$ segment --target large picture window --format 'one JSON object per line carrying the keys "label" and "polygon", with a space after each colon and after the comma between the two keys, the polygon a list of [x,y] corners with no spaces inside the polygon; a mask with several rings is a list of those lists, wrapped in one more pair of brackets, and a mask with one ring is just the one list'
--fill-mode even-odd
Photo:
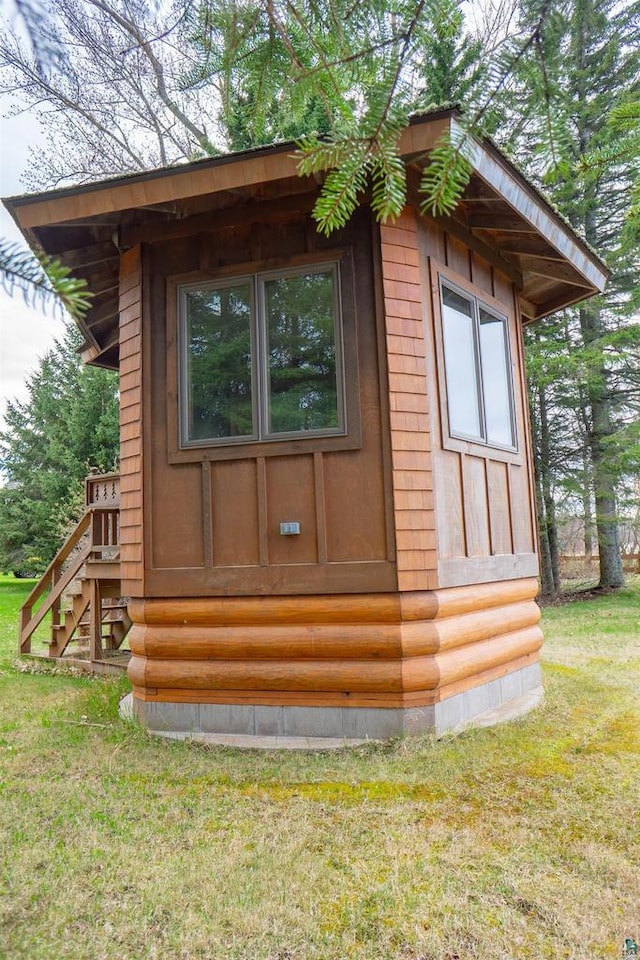
{"label": "large picture window", "polygon": [[442,325],[449,432],[451,436],[506,448],[515,448],[513,396],[511,377],[507,319],[490,309],[475,297],[441,279],[440,286],[442,314]]}
{"label": "large picture window", "polygon": [[178,287],[180,359],[181,446],[190,446],[344,434],[345,424],[339,274],[336,262],[304,268],[187,285]]}

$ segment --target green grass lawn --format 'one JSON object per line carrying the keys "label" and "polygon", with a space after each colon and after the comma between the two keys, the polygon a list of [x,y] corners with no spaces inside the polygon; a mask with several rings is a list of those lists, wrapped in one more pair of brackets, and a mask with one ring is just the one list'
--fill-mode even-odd
{"label": "green grass lawn", "polygon": [[10,960],[241,960],[535,960],[620,958],[625,936],[640,940],[640,707],[640,579],[616,594],[547,608],[544,612],[546,699],[541,707],[520,721],[437,740],[419,737],[335,753],[244,752],[157,740],[117,718],[117,704],[127,682],[21,671],[15,660],[16,611],[32,584],[0,577],[0,957]]}

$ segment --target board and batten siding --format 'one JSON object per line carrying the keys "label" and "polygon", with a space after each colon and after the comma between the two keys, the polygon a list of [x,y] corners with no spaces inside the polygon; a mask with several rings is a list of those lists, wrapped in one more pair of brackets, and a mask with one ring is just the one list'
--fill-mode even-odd
{"label": "board and batten siding", "polygon": [[142,461],[143,457],[142,418],[142,271],[140,246],[121,254],[119,287],[120,417],[120,564],[123,596],[141,596],[143,592],[144,565],[143,548],[143,513],[142,508],[143,486]]}
{"label": "board and batten siding", "polygon": [[[144,597],[181,597],[283,594],[359,593],[395,590],[397,585],[386,413],[380,373],[384,348],[379,333],[374,292],[371,229],[367,210],[338,235],[327,240],[319,236],[306,215],[293,211],[288,222],[248,222],[215,230],[215,219],[205,233],[149,243],[145,249],[145,281],[148,285],[143,324],[148,350],[144,394],[145,472],[144,522],[145,532]],[[177,444],[178,395],[175,290],[184,277],[207,279],[330,260],[343,257],[343,295],[350,302],[345,351],[351,358],[347,365],[348,391],[357,394],[358,423],[351,415],[348,438],[305,438],[261,443],[216,445],[184,449]],[[300,535],[281,536],[280,522],[299,522]]]}
{"label": "board and batten siding", "polygon": [[[437,584],[440,588],[537,576],[538,570],[535,536],[535,514],[524,365],[522,331],[514,285],[497,269],[433,222],[420,217],[418,232],[421,272],[426,307],[427,379],[431,417],[431,455],[437,538]],[[446,392],[441,330],[439,276],[450,279],[509,318],[508,322],[517,450],[505,451],[479,443],[457,440],[448,436],[446,424]]]}

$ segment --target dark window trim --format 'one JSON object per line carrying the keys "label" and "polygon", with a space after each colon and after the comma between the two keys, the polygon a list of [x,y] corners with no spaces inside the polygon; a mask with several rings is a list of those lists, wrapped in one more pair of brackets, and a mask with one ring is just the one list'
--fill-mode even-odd
{"label": "dark window trim", "polygon": [[[183,463],[335,451],[361,448],[361,437],[355,285],[351,248],[334,248],[311,255],[305,254],[288,258],[283,263],[271,258],[265,261],[241,264],[214,271],[198,271],[167,277],[167,339],[168,459],[170,463]],[[259,297],[258,278],[300,275],[306,269],[313,270],[328,266],[335,267],[337,282],[336,296],[339,308],[336,318],[336,368],[338,376],[340,412],[342,423],[339,429],[268,435],[261,439],[256,436],[197,441],[182,446],[182,404],[180,398],[183,356],[180,340],[182,335],[178,299],[179,289],[208,284],[226,284],[249,278],[256,278],[255,291]],[[266,357],[259,350],[259,360],[266,366]],[[260,376],[264,383],[264,371]]]}

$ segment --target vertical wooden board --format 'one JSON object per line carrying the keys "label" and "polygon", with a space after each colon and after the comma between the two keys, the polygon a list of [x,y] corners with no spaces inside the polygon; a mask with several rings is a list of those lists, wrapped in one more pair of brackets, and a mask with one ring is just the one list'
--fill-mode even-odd
{"label": "vertical wooden board", "polygon": [[493,295],[493,274],[491,265],[483,258],[477,254],[472,252],[471,255],[471,279],[473,284],[489,296]]}
{"label": "vertical wooden board", "polygon": [[324,454],[324,476],[327,541],[327,556],[329,561],[370,561],[387,559],[387,546],[383,477],[379,465],[379,457],[364,456],[359,451]]}
{"label": "vertical wooden board", "polygon": [[485,459],[477,457],[464,456],[462,462],[463,497],[466,537],[467,541],[467,555],[471,557],[485,557],[490,555],[489,528],[489,523],[487,499],[487,488],[485,470]]}
{"label": "vertical wooden board", "polygon": [[[187,236],[185,237],[173,238],[160,244],[154,244],[148,248],[150,252],[149,260],[150,278],[161,287],[162,298],[164,299],[164,288],[166,277],[175,274],[179,274],[199,269],[199,252],[200,238],[196,236]],[[159,319],[156,314],[152,321],[154,325]]]}
{"label": "vertical wooden board", "polygon": [[[315,507],[314,468],[313,454],[297,456],[274,457],[266,459],[267,519],[267,535],[269,564],[317,563],[318,558]],[[299,522],[301,532],[297,535],[281,535],[280,528],[281,522]]]}
{"label": "vertical wooden board", "polygon": [[451,269],[455,271],[467,280],[471,280],[470,259],[470,251],[465,245],[447,233],[446,238],[447,266]]}
{"label": "vertical wooden board", "polygon": [[306,222],[301,220],[294,221],[262,223],[253,229],[259,231],[260,245],[259,255],[261,259],[278,258],[301,253],[306,249]]}
{"label": "vertical wooden board", "polygon": [[[127,580],[126,589],[128,595],[138,594],[143,588],[143,559],[141,510],[143,481],[141,447],[142,425],[141,314],[142,283],[140,247],[135,247],[122,255],[120,260],[119,299],[121,309],[119,323],[119,334],[121,354],[125,343],[131,368],[128,372],[120,370],[120,437],[123,450],[129,450],[133,455],[121,455],[120,471],[123,494],[120,515],[121,562],[126,572],[122,578]],[[130,335],[133,330],[133,340]]]}
{"label": "vertical wooden board", "polygon": [[439,555],[441,559],[464,557],[466,552],[465,542],[460,455],[454,451],[440,450],[434,463],[434,478],[437,509],[436,515]]}
{"label": "vertical wooden board", "polygon": [[431,220],[422,216],[418,221],[418,228],[420,236],[421,250],[424,255],[431,257],[444,264],[446,256],[444,234],[442,230]]}
{"label": "vertical wooden board", "polygon": [[154,465],[153,492],[151,507],[152,521],[152,564],[155,569],[199,567],[204,565],[202,492],[202,470],[200,464],[189,464],[177,466],[160,465],[157,458]]}
{"label": "vertical wooden board", "polygon": [[258,234],[252,239],[251,225],[243,224],[218,230],[213,233],[203,234],[200,239],[198,269],[215,271],[215,269],[232,263],[247,263],[259,256],[259,249]]}
{"label": "vertical wooden board", "polygon": [[510,312],[513,308],[513,285],[512,281],[498,270],[494,269],[493,273],[494,291],[494,298],[505,304]]}
{"label": "vertical wooden board", "polygon": [[526,467],[515,464],[509,464],[509,473],[510,503],[511,512],[513,545],[514,553],[530,553],[534,551],[533,531],[533,514],[527,473]]}
{"label": "vertical wooden board", "polygon": [[507,476],[507,464],[502,462],[488,460],[487,465],[487,480],[492,554],[511,554],[513,550],[511,532],[511,524],[508,481]]}
{"label": "vertical wooden board", "polygon": [[527,401],[528,394],[524,352],[524,338],[522,320],[519,310],[517,291],[514,286],[513,290],[516,318],[512,332],[512,351],[517,358],[514,379],[514,388],[518,400],[516,404],[516,417],[522,452],[521,455],[528,492],[528,501],[530,505],[530,519],[531,541],[534,552],[539,553],[538,531],[533,457],[533,448],[530,413]]}
{"label": "vertical wooden board", "polygon": [[[378,349],[380,332],[377,327],[376,304],[370,245],[371,227],[368,214],[360,213],[348,228],[354,247],[355,308],[358,330],[359,398],[360,404],[361,446],[359,450],[322,453],[322,500],[318,499],[318,510],[323,509],[327,561],[370,561],[387,559],[387,538],[388,522],[384,472],[389,466],[383,451],[379,362]],[[402,264],[401,276],[390,278],[391,282],[410,283],[413,278],[412,268]],[[378,292],[382,295],[382,283]]]}
{"label": "vertical wooden board", "polygon": [[257,489],[257,469],[255,460],[240,460],[214,463],[211,467],[212,481],[213,566],[238,566],[259,564],[258,506]]}

